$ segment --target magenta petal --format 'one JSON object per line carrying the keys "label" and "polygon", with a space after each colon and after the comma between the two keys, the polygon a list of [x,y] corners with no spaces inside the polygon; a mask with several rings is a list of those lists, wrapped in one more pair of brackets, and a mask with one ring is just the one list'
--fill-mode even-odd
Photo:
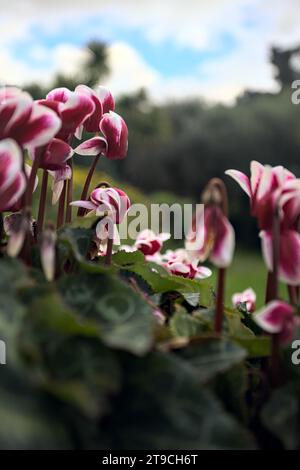
{"label": "magenta petal", "polygon": [[214,235],[215,236],[214,245],[210,257],[211,262],[213,262],[217,267],[222,268],[228,267],[231,264],[234,252],[235,242],[235,237],[234,230],[232,226],[226,217],[218,210],[217,223],[217,228]]}
{"label": "magenta petal", "polygon": [[101,86],[98,86],[96,92],[99,99],[102,104],[103,112],[104,114],[114,110],[115,108],[115,104],[114,99],[110,90],[105,87]]}
{"label": "magenta petal", "polygon": [[8,211],[12,210],[12,209],[15,204],[24,193],[26,187],[26,183],[25,178],[22,172],[20,172],[15,179],[7,189],[1,194],[0,207],[0,212]]}
{"label": "magenta petal", "polygon": [[107,158],[112,159],[121,159],[125,157],[127,153],[128,147],[128,130],[125,121],[117,114],[111,111],[110,113],[104,114],[100,124],[100,129],[103,133],[106,139],[108,144],[108,148],[106,154]]}
{"label": "magenta petal", "polygon": [[22,155],[21,151],[19,147],[15,141],[11,139],[5,139],[0,142],[0,194],[12,183],[16,176],[22,169]]}
{"label": "magenta petal", "polygon": [[94,91],[89,87],[85,85],[80,85],[76,87],[75,92],[84,94],[90,98],[93,102],[95,106],[93,113],[84,121],[84,127],[87,132],[99,132],[99,126],[103,113],[103,107],[101,101]]}
{"label": "magenta petal", "polygon": [[72,93],[68,88],[64,87],[59,87],[61,88],[56,88],[49,92],[46,97],[47,100],[60,102],[62,103],[66,103]]}
{"label": "magenta petal", "polygon": [[287,342],[291,340],[294,335],[295,331],[299,324],[299,317],[296,316],[295,308],[285,302],[277,300],[268,303],[268,304],[256,313],[253,317],[257,324],[265,331],[272,334],[280,334],[280,340],[283,342]]}
{"label": "magenta petal", "polygon": [[251,193],[250,182],[248,176],[241,172],[237,170],[228,170],[224,173],[227,175],[233,178],[240,186],[246,193],[249,197],[251,197]]}
{"label": "magenta petal", "polygon": [[67,102],[63,106],[61,110],[62,125],[62,129],[58,137],[65,139],[67,136],[75,133],[77,128],[93,113],[95,109],[95,105],[92,99],[88,96],[82,93],[78,93],[72,92]]}
{"label": "magenta petal", "polygon": [[[300,282],[300,234],[294,230],[283,230],[280,235],[280,251],[279,274],[279,278],[284,282],[291,285],[298,285]],[[272,256],[272,235],[271,231],[262,231],[260,234],[262,241],[262,249],[265,262],[269,271],[272,271],[273,267]]]}
{"label": "magenta petal", "polygon": [[50,143],[47,148],[43,150],[44,153],[41,159],[40,167],[47,170],[53,171],[60,170],[64,168],[67,160],[72,157],[73,153],[73,149],[69,145],[63,141],[59,139],[54,138]]}
{"label": "magenta petal", "polygon": [[22,129],[19,129],[18,138],[17,140],[23,145],[32,148],[40,147],[50,142],[50,141],[57,133],[61,126],[61,121],[55,112],[47,107],[41,105],[35,102],[29,121]]}
{"label": "magenta petal", "polygon": [[81,144],[75,149],[75,153],[79,155],[88,156],[95,156],[105,152],[107,148],[107,143],[104,138],[99,137],[95,137],[86,141]]}

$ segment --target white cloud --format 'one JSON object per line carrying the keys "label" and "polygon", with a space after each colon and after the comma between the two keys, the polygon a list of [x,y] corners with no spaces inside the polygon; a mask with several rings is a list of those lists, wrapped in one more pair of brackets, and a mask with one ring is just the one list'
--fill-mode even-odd
{"label": "white cloud", "polygon": [[114,94],[127,93],[133,92],[140,88],[144,87],[150,89],[160,78],[158,72],[149,66],[135,49],[124,43],[120,42],[112,45],[108,48],[108,64],[111,71],[110,77],[108,78],[107,83],[114,93]]}
{"label": "white cloud", "polygon": [[[236,44],[235,48],[224,57],[203,62],[197,73],[191,76],[187,70],[176,76],[167,79],[162,76],[158,70],[154,70],[134,48],[123,42],[112,43],[109,49],[109,62],[112,72],[109,83],[115,92],[133,91],[141,86],[148,88],[155,99],[160,101],[165,98],[178,99],[195,95],[202,95],[210,100],[219,100],[230,103],[245,87],[264,90],[275,90],[276,86],[268,56],[269,47],[274,44],[284,47],[289,47],[300,43],[299,12],[299,0],[152,0],[48,0],[15,0],[11,2],[0,0],[1,15],[0,26],[1,30],[0,43],[0,80],[20,84],[34,80],[40,80],[46,84],[57,70],[71,75],[82,63],[87,53],[86,49],[67,43],[45,50],[33,35],[32,26],[37,24],[54,35],[63,28],[66,22],[74,23],[74,34],[85,19],[100,14],[105,23],[106,31],[118,29],[142,32],[153,43],[169,40],[181,47],[187,47],[205,51],[219,48],[223,33],[230,34]],[[28,52],[39,66],[31,67],[20,58],[16,59],[10,52],[10,47],[16,40],[32,38],[32,49]],[[47,61],[43,60],[47,53]]]}

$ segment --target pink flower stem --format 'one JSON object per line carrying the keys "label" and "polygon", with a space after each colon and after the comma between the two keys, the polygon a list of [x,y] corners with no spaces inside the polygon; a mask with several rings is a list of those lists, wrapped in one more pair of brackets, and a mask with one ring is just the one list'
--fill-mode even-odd
{"label": "pink flower stem", "polygon": [[[278,299],[278,270],[280,258],[280,224],[279,215],[277,209],[276,209],[273,216],[272,235],[272,260],[273,270],[269,273],[266,300],[268,302]],[[281,380],[280,352],[280,341],[279,334],[272,334],[272,347],[271,351],[270,372],[270,377],[272,385],[276,387],[280,384]]]}
{"label": "pink flower stem", "polygon": [[71,223],[72,219],[72,206],[69,204],[72,202],[73,198],[73,162],[71,158],[69,162],[70,163],[68,163],[71,169],[72,173],[71,178],[68,180],[67,185],[67,200],[66,213],[66,217],[65,222],[67,223]]}
{"label": "pink flower stem", "polygon": [[223,317],[224,302],[225,280],[226,269],[224,268],[219,268],[218,272],[217,289],[216,307],[215,312],[215,333],[219,335],[222,329]]}
{"label": "pink flower stem", "polygon": [[[224,183],[221,179],[217,178],[212,178],[204,191],[202,199],[204,203],[211,204],[220,207],[223,213],[226,218],[228,217],[228,199],[226,187]],[[215,312],[215,322],[214,329],[216,334],[218,335],[221,333],[223,321],[224,311],[224,300],[225,286],[226,268],[219,268],[218,272],[217,287],[217,294]]]}
{"label": "pink flower stem", "polygon": [[40,194],[39,207],[37,223],[37,231],[38,235],[42,232],[44,223],[47,194],[48,178],[48,172],[47,170],[43,170],[43,176],[41,190]]}
{"label": "pink flower stem", "polygon": [[[80,199],[85,201],[86,199],[87,201],[87,197],[89,190],[90,184],[95,170],[99,159],[101,155],[102,154],[99,154],[95,156],[92,164],[88,173],[83,189]],[[84,208],[80,208],[80,206],[77,213],[77,216],[83,216],[85,212]]]}
{"label": "pink flower stem", "polygon": [[0,244],[1,244],[4,233],[4,226],[3,219],[3,215],[4,214],[0,213]]}
{"label": "pink flower stem", "polygon": [[291,304],[297,305],[298,303],[298,297],[297,286],[288,285],[287,287],[288,289],[289,299]]}
{"label": "pink flower stem", "polygon": [[59,199],[58,213],[57,216],[57,229],[58,229],[63,225],[64,221],[65,206],[66,190],[66,181],[64,181],[64,184],[62,192]]}
{"label": "pink flower stem", "polygon": [[268,277],[268,281],[266,297],[266,301],[267,303],[273,300],[278,299],[278,269],[280,257],[280,224],[279,217],[277,211],[273,215],[272,238],[272,260],[273,270],[269,273]]}
{"label": "pink flower stem", "polygon": [[39,168],[42,155],[41,153],[35,155],[32,166],[30,175],[28,180],[26,194],[26,200],[27,204],[31,209],[32,203],[33,193],[35,184],[35,180],[37,175],[38,168]]}
{"label": "pink flower stem", "polygon": [[24,237],[24,241],[22,249],[19,255],[20,259],[22,259],[26,265],[30,266],[32,264],[31,253],[31,234],[29,229],[31,222],[31,207],[32,195],[29,199],[29,193],[28,189],[29,185],[29,181],[26,170],[25,163],[25,156],[23,155],[22,169],[26,183],[26,187],[25,191],[23,195],[22,204],[22,216],[25,222],[25,226],[27,227],[26,232]]}

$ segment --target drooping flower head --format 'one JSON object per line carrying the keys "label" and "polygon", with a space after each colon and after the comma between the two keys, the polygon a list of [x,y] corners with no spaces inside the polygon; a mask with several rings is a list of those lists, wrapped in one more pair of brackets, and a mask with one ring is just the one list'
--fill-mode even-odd
{"label": "drooping flower head", "polygon": [[235,243],[235,237],[233,228],[227,217],[227,197],[224,183],[220,180],[216,178],[210,181],[203,193],[202,198],[204,205],[195,214],[191,230],[187,238],[185,245],[191,256],[201,261],[208,259],[218,268],[224,268],[230,265],[232,260]]}
{"label": "drooping flower head", "polygon": [[169,250],[161,256],[162,260],[161,264],[172,274],[191,279],[204,279],[210,277],[212,273],[210,269],[204,266],[199,266],[197,260],[191,260],[187,251],[183,249],[179,249],[175,250]]}
{"label": "drooping flower head", "polygon": [[22,170],[23,162],[23,156],[20,148],[14,140],[10,139],[5,139],[0,142],[0,212],[9,211],[12,206],[19,200],[25,191],[26,183],[25,176]]}
{"label": "drooping flower head", "polygon": [[48,93],[45,100],[41,100],[38,102],[54,110],[61,119],[62,125],[60,130],[55,137],[69,143],[71,138],[76,132],[77,128],[83,124],[95,111],[95,104],[91,97],[84,93],[75,90],[74,92],[64,87],[60,88],[56,88]]}
{"label": "drooping flower head", "polygon": [[161,233],[156,235],[151,229],[146,229],[139,233],[136,239],[135,243],[135,247],[140,251],[146,256],[152,256],[159,252],[163,246],[163,242],[168,240],[172,234],[168,233]]}
{"label": "drooping flower head", "polygon": [[249,288],[239,293],[235,293],[232,297],[232,303],[234,307],[237,307],[244,304],[246,307],[247,312],[253,312],[255,309],[256,295],[253,289]]}
{"label": "drooping flower head", "polygon": [[127,155],[128,145],[128,129],[125,122],[121,116],[114,112],[115,106],[114,98],[109,90],[104,87],[99,87],[94,91],[85,85],[80,85],[75,90],[90,97],[93,101],[95,105],[95,110],[88,119],[86,119],[77,131],[77,137],[80,138],[83,129],[89,132],[102,133],[102,136],[95,136],[79,145],[75,150],[77,154],[85,156],[94,156],[103,155],[110,159],[122,159]]}
{"label": "drooping flower head", "polygon": [[95,91],[89,87],[85,85],[78,85],[74,91],[80,93],[87,95],[93,102],[95,106],[94,111],[79,127],[77,130],[77,134],[78,138],[81,138],[82,131],[84,128],[87,132],[94,133],[99,132],[101,120],[104,114],[114,111],[115,107],[114,99],[110,91],[106,87],[98,86]]}
{"label": "drooping flower head", "polygon": [[88,201],[73,201],[71,205],[84,208],[90,216],[93,214],[100,217],[106,216],[112,220],[114,224],[119,224],[122,222],[130,207],[130,201],[125,192],[118,188],[110,187],[103,187],[101,184],[100,187],[95,188],[91,193]]}
{"label": "drooping flower head", "polygon": [[256,217],[261,230],[260,235],[262,242],[262,250],[265,262],[270,272],[273,271],[273,253],[272,249],[273,245],[273,226],[274,216],[278,217],[280,226],[279,245],[279,278],[291,285],[298,285],[300,282],[300,236],[297,229],[297,223],[300,213],[300,179],[298,179],[289,171],[281,166],[272,167],[268,165],[264,166],[254,160],[251,164],[251,175],[250,180],[246,175],[239,171],[235,170],[229,170],[225,173],[232,177],[242,188],[250,198],[250,204],[252,215]]}
{"label": "drooping flower head", "polygon": [[0,89],[0,140],[7,138],[15,140],[22,149],[27,148],[36,148],[47,144],[61,128],[61,120],[54,111],[43,105],[33,101],[30,95],[16,88],[9,87]]}
{"label": "drooping flower head", "polygon": [[272,334],[278,334],[281,342],[286,343],[290,342],[294,337],[296,330],[300,323],[300,318],[296,314],[295,308],[285,302],[277,300],[273,300],[256,313],[253,317],[257,324],[266,332]]}

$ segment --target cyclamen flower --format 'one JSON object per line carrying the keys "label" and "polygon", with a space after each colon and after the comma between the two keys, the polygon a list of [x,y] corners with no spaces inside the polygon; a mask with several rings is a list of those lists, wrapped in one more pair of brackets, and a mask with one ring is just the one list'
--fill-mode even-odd
{"label": "cyclamen flower", "polygon": [[294,337],[296,330],[300,323],[300,318],[296,314],[295,308],[285,302],[277,300],[273,300],[255,314],[253,317],[257,324],[266,332],[272,334],[278,334],[281,342],[286,343],[290,342]]}
{"label": "cyclamen flower", "polygon": [[34,102],[30,95],[16,88],[9,87],[0,89],[0,140],[10,138],[16,141],[21,148],[34,148],[42,146],[48,143],[60,129],[61,125],[61,120],[54,111],[36,102]]}
{"label": "cyclamen flower", "polygon": [[95,106],[94,112],[80,125],[76,132],[76,136],[81,139],[82,130],[84,129],[88,132],[94,133],[99,132],[99,127],[103,114],[109,113],[110,111],[114,111],[115,107],[114,99],[110,91],[106,88],[102,86],[98,86],[95,91],[89,87],[85,85],[78,85],[75,89],[75,91],[86,95],[92,100]]}
{"label": "cyclamen flower", "polygon": [[[235,237],[233,228],[227,218],[223,213],[220,207],[213,205],[208,205],[203,209],[197,212],[193,222],[192,229],[187,238],[185,245],[191,256],[202,261],[209,259],[217,268],[224,268],[230,265],[233,257],[235,242]],[[197,247],[197,236],[201,241]],[[196,233],[196,227],[198,227],[199,233]]]}
{"label": "cyclamen flower", "polygon": [[56,88],[48,93],[45,100],[40,100],[39,102],[55,111],[60,118],[62,123],[61,128],[57,134],[56,137],[70,144],[70,139],[75,133],[78,127],[87,119],[92,115],[95,110],[95,105],[91,97],[86,94],[76,90],[73,92],[63,86],[62,88]]}
{"label": "cyclamen flower", "polygon": [[281,166],[274,167],[264,166],[254,160],[251,164],[251,178],[236,170],[229,170],[225,173],[239,183],[239,184],[249,197],[252,215],[257,218],[259,227],[261,229],[260,236],[262,240],[262,249],[265,262],[270,272],[273,270],[273,256],[272,252],[273,238],[272,227],[275,211],[279,214],[280,230],[279,249],[280,253],[279,266],[279,277],[284,281],[291,285],[298,285],[300,282],[300,236],[297,229],[297,223],[300,212],[300,179],[296,179],[295,175],[290,172]]}
{"label": "cyclamen flower", "polygon": [[5,139],[0,142],[0,212],[8,211],[22,196],[25,190],[26,184],[25,177],[22,170],[23,158],[20,148],[14,140],[10,139]]}
{"label": "cyclamen flower", "polygon": [[249,288],[240,293],[235,293],[232,297],[232,303],[234,307],[238,307],[241,304],[245,304],[248,312],[253,312],[255,309],[256,295],[253,289]]}
{"label": "cyclamen flower", "polygon": [[164,261],[162,264],[170,273],[176,275],[191,279],[204,279],[210,277],[212,273],[210,269],[203,266],[198,266],[198,261],[195,260],[193,261],[190,260],[187,252],[182,249],[173,251],[169,250],[161,257]]}
{"label": "cyclamen flower", "polygon": [[83,124],[78,129],[76,134],[78,138],[81,138],[83,128],[89,132],[102,132],[103,136],[96,136],[80,144],[75,150],[78,155],[96,156],[103,155],[110,159],[121,159],[126,156],[128,147],[128,130],[125,121],[118,114],[114,112],[115,104],[113,97],[110,91],[104,87],[99,87],[94,91],[85,85],[80,85],[75,90],[88,96],[92,99],[95,105],[95,109],[89,118],[85,120]]}
{"label": "cyclamen flower", "polygon": [[109,159],[121,159],[126,157],[128,148],[128,129],[125,122],[121,116],[114,112],[111,111],[103,115],[99,125],[99,129],[103,133],[104,137],[99,136],[89,139],[78,146],[75,150],[76,153],[80,155],[97,156],[101,154],[105,156]]}
{"label": "cyclamen flower", "polygon": [[114,224],[120,224],[123,220],[130,206],[130,201],[125,192],[117,188],[109,187],[100,187],[93,190],[88,201],[75,201],[71,203],[71,205],[83,208],[87,210],[87,215],[94,215],[105,218],[104,222],[100,221],[97,226],[97,231],[99,231],[101,226],[105,225],[106,221],[110,221]]}
{"label": "cyclamen flower", "polygon": [[159,252],[163,246],[163,242],[170,238],[170,233],[161,233],[157,235],[151,230],[147,229],[141,232],[137,237],[135,243],[135,247],[145,255],[149,255],[152,256]]}

